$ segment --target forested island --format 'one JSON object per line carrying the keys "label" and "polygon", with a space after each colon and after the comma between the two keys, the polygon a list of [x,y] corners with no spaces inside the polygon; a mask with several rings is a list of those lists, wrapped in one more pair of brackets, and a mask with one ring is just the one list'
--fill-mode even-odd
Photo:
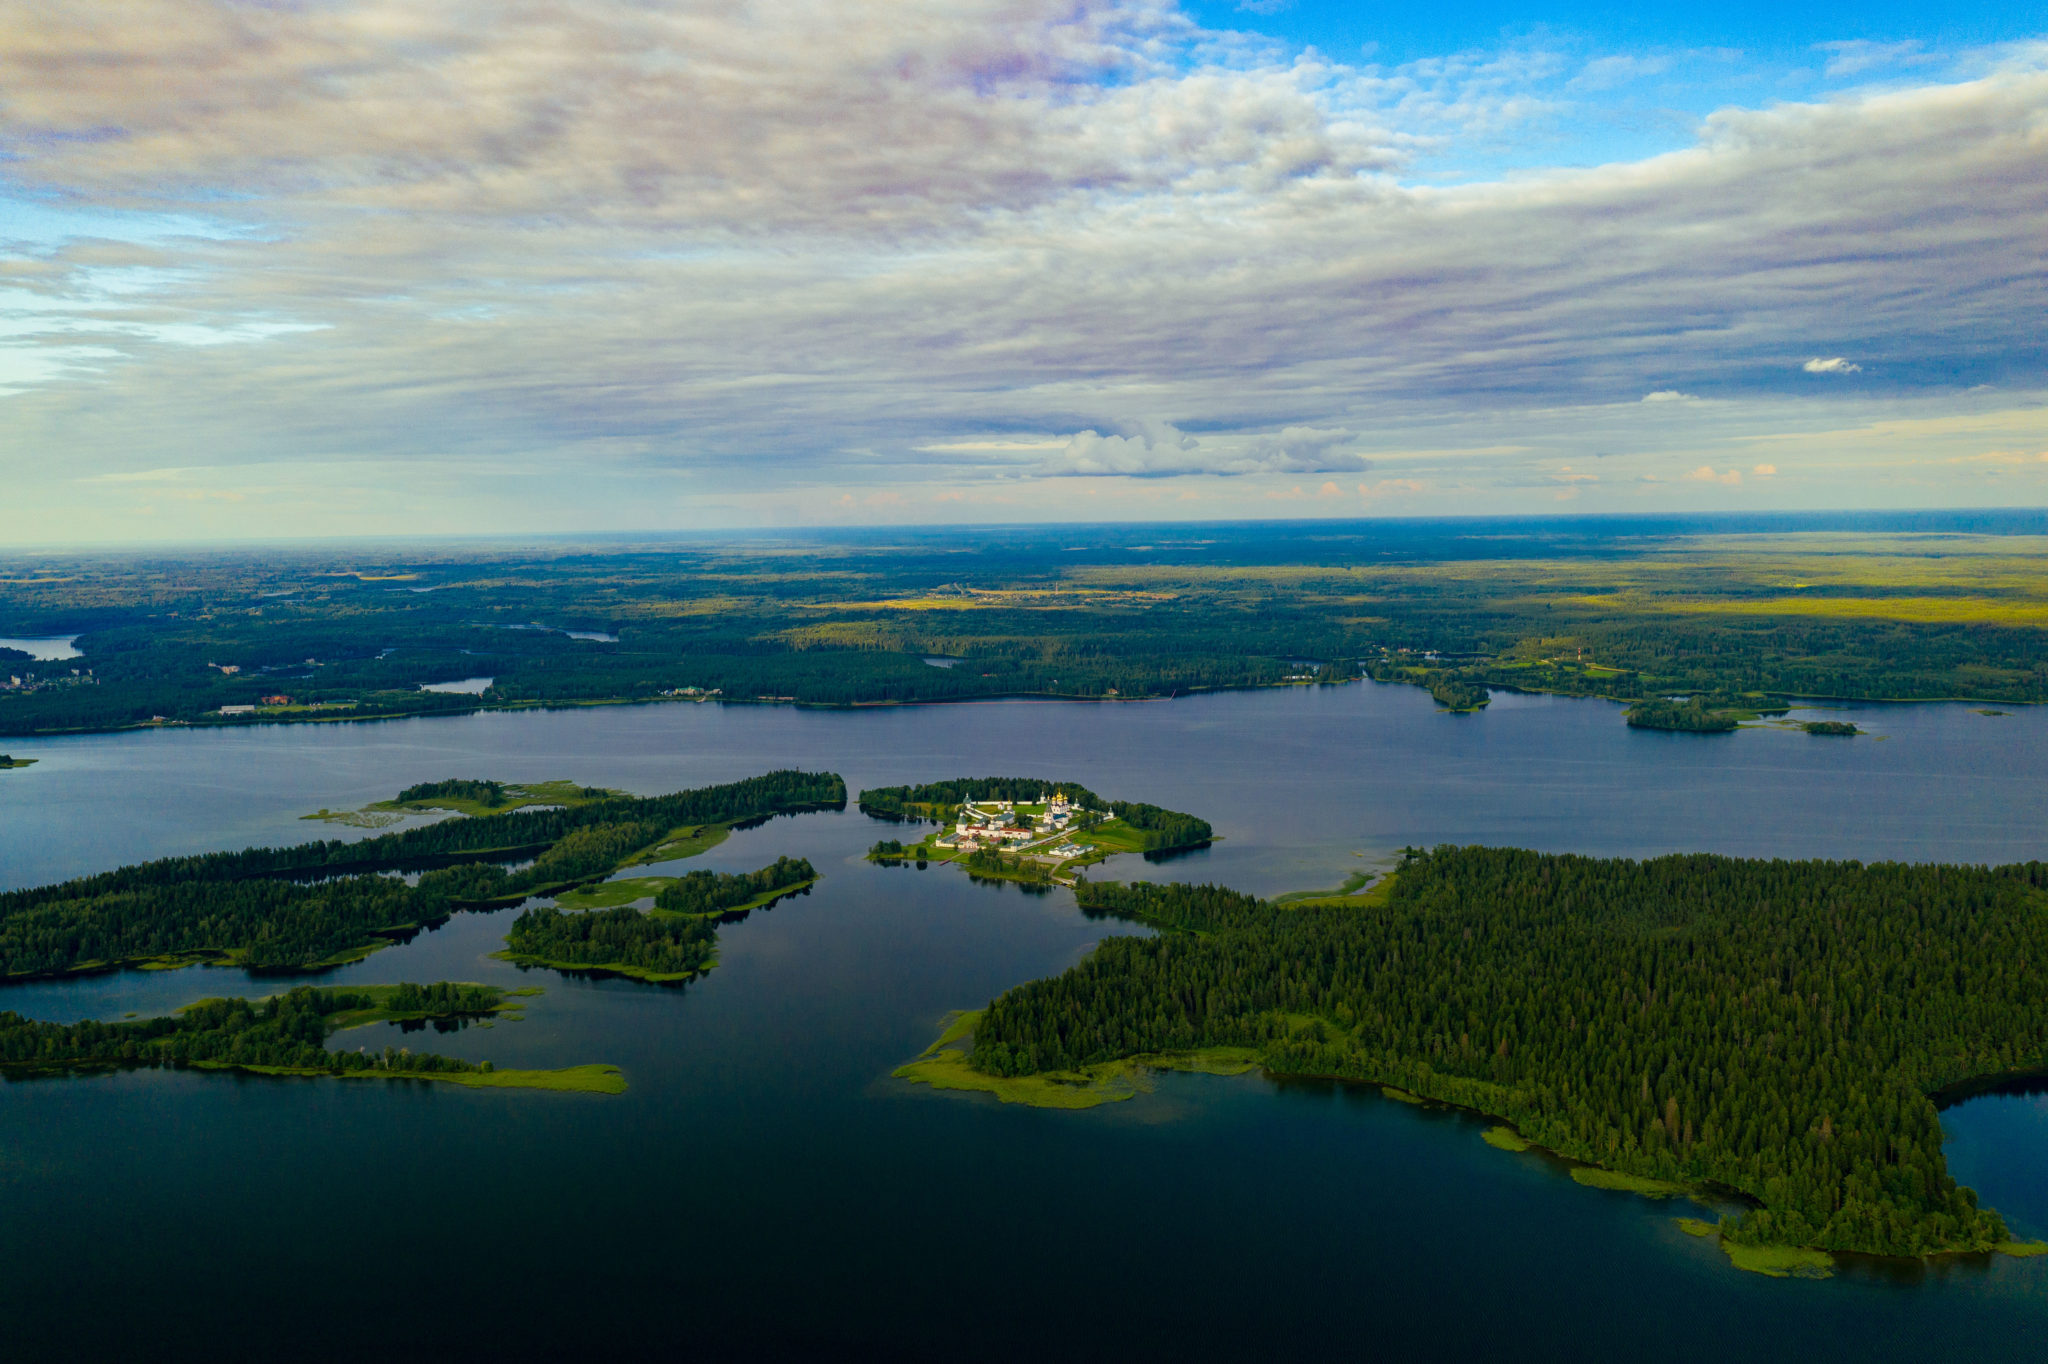
{"label": "forested island", "polygon": [[616,1094],[625,1091],[625,1082],[617,1066],[595,1064],[552,1070],[500,1070],[488,1061],[479,1063],[387,1045],[381,1049],[329,1050],[325,1042],[334,1031],[376,1021],[459,1020],[484,1017],[508,1008],[504,992],[486,985],[441,982],[324,989],[304,986],[261,1000],[207,999],[170,1016],[134,1021],[61,1024],[31,1021],[14,1012],[0,1012],[0,1074],[163,1067],[242,1071],[255,1074],[432,1080],[477,1087],[530,1088]]}
{"label": "forested island", "polygon": [[879,840],[870,850],[869,859],[882,863],[956,861],[978,876],[1046,883],[1122,852],[1157,854],[1206,845],[1216,837],[1209,823],[1194,816],[1141,802],[1106,800],[1077,783],[1014,777],[986,777],[862,790],[858,807],[873,818],[900,823],[933,822],[939,829],[907,845],[900,839]]}
{"label": "forested island", "polygon": [[[638,860],[708,846],[705,832],[785,814],[845,806],[845,784],[836,774],[781,771],[737,782],[647,798],[607,795],[577,805],[459,818],[354,842],[331,841],[157,860],[55,885],[0,893],[0,979],[56,975],[126,966],[167,967],[207,961],[277,971],[315,970],[352,960],[460,910],[495,907],[597,881]],[[421,872],[414,886],[393,874]]]}
{"label": "forested island", "polygon": [[6,754],[0,754],[0,770],[30,766],[37,760],[34,759],[18,759]]}
{"label": "forested island", "polygon": [[1252,1061],[1274,1073],[1368,1081],[1475,1110],[1511,1124],[1502,1144],[1535,1144],[1644,1190],[1703,1191],[1746,1204],[1713,1229],[1734,1255],[1854,1252],[1914,1257],[2010,1247],[2007,1226],[1947,1173],[1936,1106],[1941,1098],[2048,1071],[2048,863],[1999,868],[1747,860],[1696,854],[1632,862],[1478,847],[1412,853],[1373,895],[1272,903],[1213,886],[1091,883],[1075,888],[1084,910],[1153,925],[1156,938],[1110,937],[1073,970],[1009,990],[900,1074],[1029,1101],[1090,1101],[1137,1059],[1224,1066]]}
{"label": "forested island", "polygon": [[[9,658],[0,679],[0,735],[75,732],[161,724],[335,723],[499,708],[695,701],[853,706],[1036,696],[1098,701],[1171,698],[1205,690],[1377,679],[1423,686],[1448,710],[1472,710],[1492,687],[1634,701],[1701,694],[1745,699],[1749,710],[1785,698],[2048,700],[2048,582],[2031,547],[2009,535],[1851,532],[1725,536],[1621,524],[1359,524],[1109,527],[876,535],[793,543],[728,540],[534,551],[420,550],[403,557],[333,550],[147,560],[38,553],[0,589],[0,633],[76,635],[77,659]],[[491,678],[480,695],[421,689],[477,675]]]}
{"label": "forested island", "polygon": [[687,981],[711,969],[716,960],[717,924],[768,906],[783,897],[804,890],[818,880],[814,867],[805,859],[784,857],[752,873],[693,872],[662,884],[651,909],[644,912],[626,905],[566,913],[555,907],[539,906],[526,910],[513,922],[502,957],[517,964],[624,976],[657,983]]}

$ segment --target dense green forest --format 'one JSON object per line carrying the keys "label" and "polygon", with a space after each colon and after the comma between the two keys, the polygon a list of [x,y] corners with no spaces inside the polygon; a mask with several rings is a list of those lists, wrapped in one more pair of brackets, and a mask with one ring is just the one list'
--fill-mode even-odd
{"label": "dense green forest", "polygon": [[402,789],[393,802],[399,804],[443,798],[458,798],[473,801],[481,806],[494,807],[505,802],[505,786],[501,782],[476,779],[449,779],[418,784]]}
{"label": "dense green forest", "polygon": [[1075,894],[1088,912],[1141,920],[1167,931],[1154,938],[1111,937],[1074,970],[1008,991],[981,1015],[970,1061],[975,1070],[1002,1077],[1060,1071],[1142,1054],[1252,1045],[1272,1072],[1373,1080],[1501,1116],[1542,1147],[1625,1173],[1737,1191],[1756,1205],[1722,1228],[1732,1241],[1904,1255],[1986,1248],[2006,1240],[2005,1224],[1948,1175],[1934,1096],[1955,1087],[2048,1068],[2048,869],[1740,860],[1704,855],[1614,861],[1481,847],[1409,854],[1384,900],[1365,908],[1322,900],[1283,906],[1210,886],[1081,883]]}
{"label": "dense green forest", "polygon": [[1733,732],[1738,726],[1738,716],[1727,709],[1713,707],[1696,698],[1687,701],[1647,700],[1636,703],[1626,712],[1626,721],[1630,726],[1648,729],[1702,733]]}
{"label": "dense green forest", "polygon": [[492,1065],[386,1046],[381,1050],[331,1051],[324,1045],[339,1016],[367,1010],[444,1017],[487,1014],[501,1005],[502,993],[489,986],[442,983],[362,989],[299,987],[264,1000],[214,999],[203,1001],[175,1015],[131,1022],[58,1024],[28,1020],[13,1012],[0,1012],[0,1067],[44,1070],[112,1066],[193,1066],[277,1069],[299,1072],[420,1074],[490,1072]]}
{"label": "dense green forest", "polygon": [[695,870],[674,880],[656,895],[656,908],[666,913],[693,916],[712,916],[788,888],[815,880],[817,873],[808,859],[783,857],[753,873],[718,873]]}
{"label": "dense green forest", "polygon": [[[782,771],[737,782],[646,798],[614,797],[566,809],[544,809],[457,819],[354,842],[332,841],[158,860],[55,885],[0,894],[0,976],[50,974],[162,958],[228,960],[257,968],[306,970],[466,908],[510,901],[604,875],[677,829],[845,805],[845,785],[837,774]],[[425,867],[415,887],[387,873]],[[493,864],[522,857],[534,859],[518,872]]]}
{"label": "dense green forest", "polygon": [[547,905],[523,911],[506,937],[511,960],[570,969],[602,968],[666,979],[687,979],[708,969],[715,959],[717,931],[714,921],[702,918],[656,917],[625,906],[568,914]]}
{"label": "dense green forest", "polygon": [[657,896],[655,913],[643,913],[627,905],[572,914],[544,905],[525,910],[514,923],[507,939],[510,958],[516,961],[562,968],[607,969],[654,979],[686,979],[709,969],[715,960],[718,919],[723,915],[816,880],[816,871],[806,859],[784,857],[752,873],[692,872],[663,887]]}
{"label": "dense green forest", "polygon": [[[17,553],[0,586],[0,635],[77,634],[81,658],[0,661],[0,736],[166,723],[265,723],[676,698],[848,705],[1023,695],[1116,699],[1371,676],[1428,685],[1440,698],[1473,699],[1486,686],[1636,700],[1685,693],[2048,701],[2048,584],[2039,541],[2019,534],[1685,533],[1673,526],[1368,523],[866,533],[776,541],[704,540],[521,551],[287,552],[159,558]],[[488,676],[482,695],[421,691],[422,685]]]}

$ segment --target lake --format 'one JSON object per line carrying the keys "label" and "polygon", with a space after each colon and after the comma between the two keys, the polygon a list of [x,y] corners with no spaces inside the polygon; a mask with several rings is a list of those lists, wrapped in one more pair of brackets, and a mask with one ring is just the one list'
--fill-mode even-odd
{"label": "lake", "polygon": [[[1481,1122],[1343,1086],[1166,1074],[1138,1100],[1072,1114],[902,1086],[888,1072],[930,1042],[946,1013],[1075,962],[1110,928],[1081,918],[1068,895],[971,884],[955,870],[872,867],[860,855],[890,828],[851,811],[779,819],[739,834],[690,865],[735,871],[802,854],[824,874],[816,888],[722,930],[720,968],[684,989],[577,979],[491,962],[512,912],[463,916],[322,981],[469,980],[545,987],[522,1020],[404,1041],[505,1066],[618,1062],[632,1085],[620,1098],[158,1072],[0,1084],[0,1301],[9,1358],[142,1357],[356,1349],[676,1352],[858,1349],[915,1355],[1505,1354],[1520,1358],[1943,1358],[2048,1348],[2048,1262],[1850,1266],[1821,1284],[1742,1275],[1672,1221],[1687,1208],[1580,1188],[1546,1162],[1485,1147]],[[963,775],[1036,774],[1203,815],[1224,838],[1161,867],[1123,858],[1104,872],[1215,881],[1262,893],[1334,884],[1413,845],[1480,842],[1631,856],[1668,851],[1998,862],[2038,857],[2048,816],[2048,711],[1987,716],[1966,705],[1847,708],[1872,738],[1819,739],[1779,728],[1705,737],[1629,731],[1610,703],[1503,695],[1477,716],[1440,714],[1421,690],[1362,683],[1121,704],[998,703],[860,711],[677,704],[370,723],[154,731],[8,743],[37,766],[0,774],[0,886],[30,885],[162,854],[362,834],[296,816],[363,804],[436,777],[567,778],[649,794],[791,766],[839,770],[851,788]],[[1986,1096],[1943,1114],[1954,1172],[2027,1234],[2048,1232],[2048,1098]],[[6,987],[0,1006],[51,1019],[159,1012],[205,994],[266,992],[239,971],[190,970]],[[379,1026],[335,1045],[400,1041]]]}

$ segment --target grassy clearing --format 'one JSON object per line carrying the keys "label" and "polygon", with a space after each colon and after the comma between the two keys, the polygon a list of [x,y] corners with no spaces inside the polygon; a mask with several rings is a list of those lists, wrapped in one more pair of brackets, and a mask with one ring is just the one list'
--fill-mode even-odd
{"label": "grassy clearing", "polygon": [[1995,1252],[2019,1258],[2029,1258],[2048,1254],[2048,1241],[2008,1241],[1997,1244]]}
{"label": "grassy clearing", "polygon": [[1091,1108],[1151,1091],[1148,1074],[1159,1069],[1225,1076],[1243,1074],[1257,1067],[1256,1053],[1250,1048],[1218,1047],[1196,1052],[1140,1056],[1069,1072],[1051,1072],[1025,1077],[996,1077],[972,1070],[966,1063],[979,1011],[968,1011],[950,1016],[942,1035],[916,1059],[892,1072],[894,1077],[934,1088],[991,1094],[1002,1103],[1018,1103],[1033,1107],[1072,1110]]}
{"label": "grassy clearing", "polygon": [[1741,1245],[1724,1239],[1720,1244],[1733,1266],[1740,1270],[1776,1278],[1794,1277],[1818,1279],[1832,1277],[1834,1260],[1828,1252],[1802,1247]]}
{"label": "grassy clearing", "polygon": [[1384,875],[1362,892],[1355,888],[1365,879],[1355,873],[1338,892],[1300,892],[1280,897],[1275,903],[1298,909],[1307,908],[1334,908],[1367,909],[1383,905],[1391,896],[1394,880],[1391,874]]}
{"label": "grassy clearing", "polygon": [[622,864],[622,868],[680,859],[696,856],[725,841],[731,832],[730,826],[723,824],[709,824],[698,826],[684,826],[672,831],[656,845],[635,855]]}
{"label": "grassy clearing", "polygon": [[673,883],[678,878],[651,876],[618,879],[585,885],[562,893],[555,897],[556,906],[566,910],[584,910],[607,909],[629,904],[658,895],[663,888]]}
{"label": "grassy clearing", "polygon": [[1533,1144],[1509,1127],[1495,1125],[1482,1134],[1482,1139],[1490,1146],[1506,1151],[1517,1153],[1523,1153],[1533,1149]]}
{"label": "grassy clearing", "polygon": [[205,1063],[193,1063],[193,1069],[239,1071],[244,1073],[277,1076],[309,1076],[322,1078],[412,1080],[452,1084],[473,1088],[513,1088],[585,1093],[620,1094],[628,1088],[622,1070],[614,1065],[599,1063],[549,1070],[503,1070],[460,1072],[412,1072],[375,1070],[334,1072],[313,1068]]}
{"label": "grassy clearing", "polygon": [[1576,1166],[1570,1172],[1575,1182],[1588,1187],[1631,1193],[1646,1197],[1659,1198],[1691,1195],[1695,1190],[1687,1184],[1661,1180],[1588,1166]]}
{"label": "grassy clearing", "polygon": [[1675,1219],[1680,1229],[1688,1235],[1698,1238],[1716,1237],[1719,1233],[1718,1224],[1697,1218],[1689,1217],[1680,1217]]}

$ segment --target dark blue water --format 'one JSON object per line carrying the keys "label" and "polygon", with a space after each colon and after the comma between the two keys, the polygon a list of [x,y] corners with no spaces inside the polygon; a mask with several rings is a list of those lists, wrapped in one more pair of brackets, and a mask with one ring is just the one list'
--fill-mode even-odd
{"label": "dark blue water", "polygon": [[[901,1086],[887,1072],[929,1042],[945,1013],[1072,963],[1102,934],[1069,900],[859,860],[884,827],[853,812],[782,819],[736,835],[695,864],[750,869],[786,852],[812,858],[821,884],[723,931],[720,968],[685,990],[524,972],[495,961],[507,915],[468,915],[328,977],[333,980],[464,979],[544,986],[521,1021],[407,1039],[382,1026],[362,1035],[523,1067],[616,1061],[632,1083],[620,1098],[155,1072],[0,1084],[0,1346],[7,1359],[365,1350],[679,1353],[886,1348],[898,1354],[1116,1356],[1429,1352],[1582,1359],[1651,1351],[1684,1359],[2022,1357],[2048,1348],[2048,1264],[2004,1259],[1942,1267],[1852,1266],[1824,1284],[1742,1276],[1672,1222],[1685,1208],[1581,1189],[1548,1163],[1486,1148],[1479,1123],[1341,1087],[1163,1075],[1156,1094],[1082,1113],[1039,1112]],[[1415,689],[1362,686],[1214,696],[1159,705],[989,705],[856,713],[684,705],[362,725],[151,733],[17,744],[40,764],[0,775],[0,882],[23,885],[164,853],[328,835],[296,814],[361,804],[435,776],[554,777],[656,792],[792,765],[835,768],[858,786],[982,772],[1036,773],[1204,814],[1226,839],[1174,866],[1112,869],[1214,879],[1263,892],[1330,884],[1412,842],[1479,841],[1615,854],[1673,850],[2000,861],[2040,855],[2048,804],[2047,714],[1984,717],[1963,706],[1862,708],[1852,718],[1884,738],[1825,740],[1776,729],[1709,738],[1629,732],[1606,704],[1505,697],[1480,716],[1443,716]],[[2026,1231],[2048,1231],[2048,1100],[1999,1095],[1945,1113],[1955,1171]],[[232,970],[120,975],[0,990],[0,1006],[51,1018],[156,1012],[201,995],[273,989]]]}

